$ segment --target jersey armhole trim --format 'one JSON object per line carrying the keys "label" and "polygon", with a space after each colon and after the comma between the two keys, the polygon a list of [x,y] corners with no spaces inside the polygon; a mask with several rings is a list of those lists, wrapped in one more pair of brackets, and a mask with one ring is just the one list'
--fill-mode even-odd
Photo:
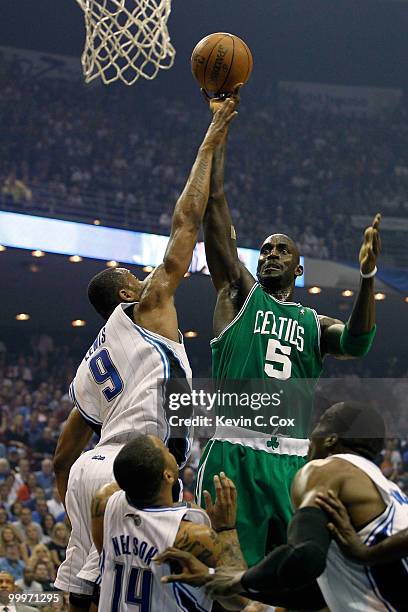
{"label": "jersey armhole trim", "polygon": [[102,426],[102,422],[95,419],[87,414],[85,410],[82,408],[77,399],[75,394],[74,387],[74,382],[72,382],[69,389],[69,394],[73,403],[80,413],[83,418],[89,423],[97,426],[100,427]]}
{"label": "jersey armhole trim", "polygon": [[321,326],[319,317],[316,311],[317,310],[311,309],[315,318],[317,327],[317,334],[318,352],[320,356],[320,361],[322,362],[323,360],[321,352]]}
{"label": "jersey armhole trim", "polygon": [[255,290],[259,285],[259,283],[255,283],[248,294],[248,295],[239,311],[232,321],[223,329],[221,333],[210,341],[210,345],[220,340],[227,330],[234,325],[237,321],[242,315],[251,297]]}

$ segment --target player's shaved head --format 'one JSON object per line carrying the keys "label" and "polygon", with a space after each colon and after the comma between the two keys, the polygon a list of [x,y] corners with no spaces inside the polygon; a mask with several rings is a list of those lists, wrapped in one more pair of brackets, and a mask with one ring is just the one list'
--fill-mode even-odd
{"label": "player's shaved head", "polygon": [[296,277],[303,274],[303,268],[299,265],[300,257],[299,251],[296,244],[291,238],[284,234],[272,234],[265,239],[261,245],[257,269],[257,276],[260,283],[265,290],[273,294],[285,291],[288,296],[293,292]]}
{"label": "player's shaved head", "polygon": [[385,430],[385,424],[381,415],[369,405],[361,402],[353,401],[348,401],[335,404],[325,411],[316,427],[312,433],[312,447],[314,442],[319,446],[323,444],[327,450],[326,456],[338,452],[352,452],[373,461],[384,446]]}
{"label": "player's shaved head", "polygon": [[300,254],[297,246],[293,239],[286,235],[277,233],[278,234],[273,234],[267,237],[262,243],[261,248],[264,244],[276,242],[281,242],[285,243],[289,246],[291,250],[297,257],[297,262],[299,262]]}
{"label": "player's shaved head", "polygon": [[118,484],[125,492],[134,505],[140,508],[148,506],[154,502],[158,494],[162,481],[165,468],[165,458],[162,446],[155,442],[155,438],[151,436],[138,436],[126,444],[121,450],[115,459],[113,467],[114,476]]}
{"label": "player's shaved head", "polygon": [[[91,280],[88,286],[88,299],[98,313],[106,320],[108,319],[116,307],[121,303],[127,301],[136,301],[138,297],[137,286],[139,282],[126,268],[111,268],[102,271],[95,275]],[[123,292],[127,293],[124,296]]]}

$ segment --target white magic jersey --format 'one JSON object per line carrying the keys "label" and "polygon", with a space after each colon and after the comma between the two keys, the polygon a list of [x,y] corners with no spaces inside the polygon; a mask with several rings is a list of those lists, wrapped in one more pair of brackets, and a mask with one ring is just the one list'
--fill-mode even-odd
{"label": "white magic jersey", "polygon": [[[71,398],[82,415],[101,436],[99,444],[126,442],[136,434],[147,434],[159,436],[166,444],[171,434],[166,412],[166,382],[171,379],[180,381],[181,391],[189,390],[189,382],[192,374],[183,342],[177,343],[136,325],[125,312],[127,308],[133,308],[134,304],[120,304],[114,311],[81,362],[70,388]],[[174,452],[180,465],[184,462],[189,449],[188,432],[182,432],[178,429],[176,436],[186,435]]]}
{"label": "white magic jersey", "polygon": [[[318,583],[328,606],[332,612],[342,612],[349,610],[365,612],[378,611],[408,611],[408,558],[387,564],[370,567],[359,565],[344,556],[337,544],[333,541],[330,546],[327,559],[326,569],[318,579]],[[357,533],[366,545],[374,545],[389,536],[408,528],[408,497],[402,493],[399,487],[387,479],[376,465],[363,457],[352,454],[340,454],[332,456],[348,461],[366,473],[375,484],[386,505],[385,511]]]}
{"label": "white magic jersey", "polygon": [[98,612],[123,612],[127,611],[144,612],[204,612],[212,610],[212,601],[206,594],[204,588],[191,587],[185,584],[164,584],[160,582],[160,577],[172,573],[168,563],[159,566],[152,562],[152,558],[174,544],[182,519],[196,523],[210,525],[210,520],[203,510],[196,508],[189,508],[187,504],[166,508],[147,509],[140,510],[129,504],[124,491],[118,491],[108,500],[104,517],[104,546],[101,557],[101,587]]}

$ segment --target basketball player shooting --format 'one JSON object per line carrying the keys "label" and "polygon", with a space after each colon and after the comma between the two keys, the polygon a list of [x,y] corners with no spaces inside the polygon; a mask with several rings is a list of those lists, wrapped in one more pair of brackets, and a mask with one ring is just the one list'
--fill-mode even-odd
{"label": "basketball player shooting", "polygon": [[[382,416],[370,407],[358,402],[345,402],[334,405],[325,412],[312,433],[307,463],[298,473],[293,481],[292,498],[296,511],[288,527],[288,543],[277,547],[262,561],[248,570],[239,572],[232,568],[221,568],[210,576],[206,567],[172,549],[161,555],[162,560],[177,560],[182,566],[183,580],[188,583],[191,577],[195,584],[207,584],[209,592],[214,598],[236,594],[267,603],[297,610],[320,610],[326,603],[331,612],[343,612],[350,609],[366,611],[406,610],[408,573],[406,560],[400,557],[407,551],[406,538],[408,523],[408,498],[397,485],[386,478],[373,460],[384,446],[385,428]],[[345,505],[361,547],[373,549],[373,555],[366,554],[366,559],[371,558],[378,564],[359,565],[349,559],[333,539],[329,521],[333,520],[332,502],[326,503],[329,490]],[[381,550],[385,553],[381,563],[378,554]],[[178,580],[177,575],[168,577],[168,581]]]}
{"label": "basketball player shooting", "polygon": [[[374,278],[380,247],[379,229],[380,215],[376,215],[371,226],[366,229],[359,257],[361,285],[347,324],[332,317],[317,314],[314,310],[293,301],[296,278],[302,275],[298,248],[291,238],[282,234],[272,234],[265,239],[260,249],[256,280],[238,259],[236,237],[224,191],[224,170],[226,145],[225,140],[216,150],[211,174],[210,195],[204,219],[205,246],[208,266],[218,295],[213,319],[215,337],[211,342],[213,375],[219,386],[238,379],[277,381],[307,381],[292,386],[293,400],[288,408],[296,418],[296,427],[284,435],[260,433],[237,427],[218,427],[213,439],[209,441],[201,459],[197,485],[197,499],[201,501],[204,488],[212,492],[212,475],[222,468],[236,484],[239,496],[237,526],[241,545],[248,565],[256,564],[274,545],[286,542],[287,525],[292,515],[290,488],[294,475],[305,464],[308,445],[308,431],[313,404],[314,388],[322,370],[324,358],[330,355],[339,359],[351,359],[364,356],[370,349],[376,332],[375,319]],[[218,107],[219,101],[210,100],[212,110]],[[253,537],[253,525],[257,525],[257,537]]]}
{"label": "basketball player shooting", "polygon": [[[175,207],[170,237],[163,261],[143,282],[125,269],[104,270],[92,279],[88,288],[88,297],[99,314],[107,321],[81,363],[69,390],[74,406],[58,442],[54,462],[58,488],[72,525],[72,530],[65,560],[59,568],[55,586],[70,593],[70,610],[88,610],[98,573],[98,552],[91,550],[90,511],[92,496],[101,485],[111,481],[113,460],[123,445],[137,434],[155,433],[171,446],[180,465],[186,461],[190,447],[189,432],[172,440],[166,416],[165,389],[158,389],[158,381],[166,381],[171,377],[181,379],[188,387],[191,371],[178,325],[173,295],[188,269],[208,198],[210,177],[214,150],[226,136],[229,124],[236,114],[234,101],[228,100],[214,116],[199,150],[187,183]],[[96,448],[81,455],[94,430],[101,435]]]}

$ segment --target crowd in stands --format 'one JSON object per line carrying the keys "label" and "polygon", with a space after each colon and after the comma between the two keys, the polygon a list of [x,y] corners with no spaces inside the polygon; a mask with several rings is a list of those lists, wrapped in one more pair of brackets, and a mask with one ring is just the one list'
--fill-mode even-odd
{"label": "crowd in stands", "polygon": [[[208,120],[205,107],[198,97],[194,106],[181,98],[149,96],[148,84],[135,90],[111,87],[88,88],[77,82],[35,79],[20,75],[16,65],[10,67],[0,58],[0,115],[5,119],[0,142],[0,208],[72,218],[89,222],[98,219],[103,224],[168,234],[173,206],[182,189]],[[345,259],[356,258],[362,229],[353,229],[350,217],[353,213],[372,215],[379,210],[387,215],[402,216],[407,214],[408,154],[406,143],[408,121],[405,106],[380,117],[352,117],[329,111],[305,112],[293,98],[280,103],[271,95],[253,101],[249,91],[243,91],[240,115],[231,129],[226,172],[226,191],[237,229],[239,244],[257,248],[265,233],[285,231],[297,240],[304,255]]]}

